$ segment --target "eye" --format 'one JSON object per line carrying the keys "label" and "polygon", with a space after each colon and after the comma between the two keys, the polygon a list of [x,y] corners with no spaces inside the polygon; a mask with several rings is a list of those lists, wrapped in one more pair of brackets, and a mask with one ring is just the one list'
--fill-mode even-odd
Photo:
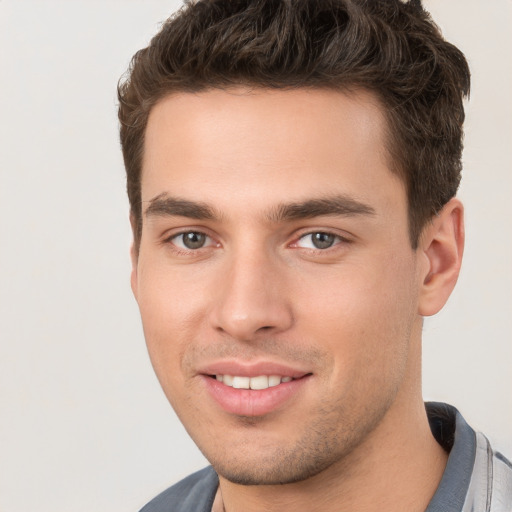
{"label": "eye", "polygon": [[342,238],[331,233],[323,232],[314,232],[303,235],[296,244],[296,246],[304,248],[313,249],[327,249],[338,243]]}
{"label": "eye", "polygon": [[202,232],[192,231],[188,231],[173,236],[170,240],[175,246],[181,249],[188,250],[195,250],[210,246],[214,244],[213,240],[208,236]]}

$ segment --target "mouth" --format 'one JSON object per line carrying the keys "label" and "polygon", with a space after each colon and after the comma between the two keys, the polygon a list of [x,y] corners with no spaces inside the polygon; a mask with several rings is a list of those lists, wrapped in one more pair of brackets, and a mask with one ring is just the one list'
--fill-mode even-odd
{"label": "mouth", "polygon": [[295,404],[314,374],[301,371],[295,371],[289,368],[264,365],[266,367],[247,367],[232,365],[221,367],[202,373],[202,381],[214,403],[225,412],[237,416],[252,417],[263,416]]}
{"label": "mouth", "polygon": [[289,376],[271,375],[261,375],[253,377],[242,376],[223,374],[218,374],[216,375],[209,376],[222,383],[226,386],[238,389],[263,390],[280,385],[281,384],[290,382],[295,379]]}

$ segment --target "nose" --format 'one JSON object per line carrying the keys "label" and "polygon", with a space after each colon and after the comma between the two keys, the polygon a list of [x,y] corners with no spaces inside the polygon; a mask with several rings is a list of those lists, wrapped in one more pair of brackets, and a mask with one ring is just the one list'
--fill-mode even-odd
{"label": "nose", "polygon": [[252,341],[263,335],[270,336],[288,330],[293,323],[293,317],[291,305],[287,299],[286,280],[282,269],[277,262],[267,255],[253,255],[234,256],[228,264],[226,270],[219,277],[218,295],[214,299],[215,303],[212,312],[212,324],[215,329],[241,341]]}

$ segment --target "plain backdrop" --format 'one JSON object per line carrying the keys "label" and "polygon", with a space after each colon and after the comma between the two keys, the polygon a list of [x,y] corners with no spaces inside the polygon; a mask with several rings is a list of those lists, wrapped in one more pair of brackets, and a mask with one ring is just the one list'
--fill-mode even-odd
{"label": "plain backdrop", "polygon": [[[164,19],[181,4],[176,0],[46,1],[0,0],[0,512],[109,512],[136,511],[157,492],[206,463],[168,406],[153,374],[145,348],[137,307],[129,289],[129,232],[124,177],[117,131],[115,84],[135,51],[145,45]],[[508,0],[426,0],[426,4],[446,36],[467,54],[473,73],[472,97],[468,106],[463,181],[460,196],[466,204],[467,240],[465,260],[458,287],[444,311],[424,324],[424,398],[446,401],[456,405],[475,428],[483,430],[497,447],[512,456],[512,180],[511,176],[512,114],[512,2]]]}

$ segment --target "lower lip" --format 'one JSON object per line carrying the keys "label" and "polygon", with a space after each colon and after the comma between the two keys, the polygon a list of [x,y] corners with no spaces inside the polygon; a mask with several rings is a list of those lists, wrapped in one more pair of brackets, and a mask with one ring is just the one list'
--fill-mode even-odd
{"label": "lower lip", "polygon": [[309,375],[262,390],[239,389],[224,385],[223,383],[203,374],[202,378],[210,395],[221,407],[225,411],[232,414],[249,417],[262,416],[275,411],[297,395],[310,376]]}

